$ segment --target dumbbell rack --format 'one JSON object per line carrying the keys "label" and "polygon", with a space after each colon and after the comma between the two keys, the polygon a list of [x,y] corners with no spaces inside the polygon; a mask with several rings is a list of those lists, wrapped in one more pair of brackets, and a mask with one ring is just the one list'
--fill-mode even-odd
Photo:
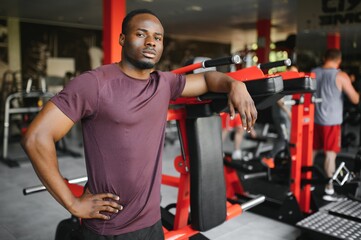
{"label": "dumbbell rack", "polygon": [[348,199],[337,202],[331,203],[323,207],[317,212],[304,219],[295,225],[299,227],[303,230],[303,235],[307,235],[306,239],[343,239],[352,240],[361,239],[361,204],[360,202]]}

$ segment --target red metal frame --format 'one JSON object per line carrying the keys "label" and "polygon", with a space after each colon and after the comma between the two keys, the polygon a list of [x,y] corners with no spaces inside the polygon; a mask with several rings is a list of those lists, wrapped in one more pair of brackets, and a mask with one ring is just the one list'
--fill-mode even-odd
{"label": "red metal frame", "polygon": [[311,101],[312,97],[310,93],[305,94],[293,94],[293,99],[299,103],[292,106],[292,118],[291,135],[290,142],[294,145],[291,148],[291,184],[290,188],[297,200],[302,211],[309,214],[311,211],[310,205],[311,201],[311,194],[310,185],[301,186],[301,179],[312,179],[312,172],[308,171],[302,174],[302,167],[309,167],[313,166],[312,155],[314,113],[314,105]]}
{"label": "red metal frame", "polygon": [[64,180],[65,182],[73,194],[74,196],[79,197],[83,194],[84,188],[84,187],[78,184],[74,184],[70,183],[65,179]]}
{"label": "red metal frame", "polygon": [[[294,94],[292,99],[297,102],[292,107],[291,133],[290,142],[292,144],[291,151],[291,183],[290,190],[292,191],[298,202],[302,212],[307,213],[311,213],[311,187],[309,184],[302,186],[302,179],[308,180],[312,179],[312,171],[301,172],[303,167],[313,167],[313,140],[314,118],[314,104],[312,100],[312,93],[304,93],[302,94]],[[309,77],[314,79],[316,77],[312,72],[311,74],[292,72],[286,72],[281,74],[284,80],[289,80],[302,77]]]}
{"label": "red metal frame", "polygon": [[[304,93],[302,94],[294,94],[293,99],[298,103],[292,106],[292,111],[291,134],[290,141],[293,146],[291,149],[291,179],[292,179],[290,188],[297,200],[302,211],[306,213],[311,213],[311,189],[309,184],[302,187],[301,182],[302,179],[312,179],[312,172],[309,171],[302,173],[302,167],[309,167],[313,166],[312,154],[314,119],[314,104],[312,101],[312,93]],[[230,167],[224,166],[227,188],[227,198],[233,199],[244,193],[243,187],[238,177],[236,170]],[[315,78],[314,74],[308,74],[300,72],[285,72],[280,74],[285,81],[304,77]],[[225,160],[227,161],[227,156]]]}
{"label": "red metal frame", "polygon": [[201,68],[202,68],[202,64],[204,63],[201,62],[197,62],[199,63],[194,63],[180,68],[176,69],[171,72],[179,74],[184,74],[188,72],[190,72],[196,69]]}

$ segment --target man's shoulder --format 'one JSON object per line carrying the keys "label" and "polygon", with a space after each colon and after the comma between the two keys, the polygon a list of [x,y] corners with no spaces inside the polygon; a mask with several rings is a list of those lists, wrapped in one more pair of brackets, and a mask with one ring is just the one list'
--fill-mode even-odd
{"label": "man's shoulder", "polygon": [[154,74],[160,77],[172,77],[176,76],[176,74],[172,72],[168,71],[164,71],[156,70],[151,73]]}
{"label": "man's shoulder", "polygon": [[96,79],[101,80],[111,79],[119,75],[121,72],[120,68],[118,68],[116,64],[106,64],[92,70],[88,71],[89,74],[93,75]]}
{"label": "man's shoulder", "polygon": [[95,74],[105,72],[121,71],[120,70],[119,68],[118,70],[116,64],[112,63],[114,64],[108,64],[100,66],[92,70],[89,71],[92,72]]}
{"label": "man's shoulder", "polygon": [[338,71],[336,77],[338,78],[336,79],[345,80],[349,80],[349,77],[347,73],[343,71],[339,70],[341,71]]}
{"label": "man's shoulder", "polygon": [[183,76],[179,74],[178,74],[168,71],[162,71],[156,70],[151,73],[154,77],[162,81],[171,81],[180,79]]}

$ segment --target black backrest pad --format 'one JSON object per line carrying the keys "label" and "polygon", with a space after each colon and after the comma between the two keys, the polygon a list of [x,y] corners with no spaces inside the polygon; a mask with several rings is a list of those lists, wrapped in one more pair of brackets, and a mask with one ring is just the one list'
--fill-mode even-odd
{"label": "black backrest pad", "polygon": [[190,155],[190,172],[191,184],[190,188],[191,192],[190,198],[191,204],[191,224],[194,229],[201,231],[206,231],[224,222],[226,218],[226,194],[222,155],[221,124],[220,118],[219,115],[208,117],[203,118],[187,119],[187,132]]}

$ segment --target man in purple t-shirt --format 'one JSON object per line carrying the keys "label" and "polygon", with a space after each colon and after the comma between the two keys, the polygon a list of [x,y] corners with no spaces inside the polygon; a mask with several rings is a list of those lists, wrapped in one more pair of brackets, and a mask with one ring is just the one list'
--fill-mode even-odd
{"label": "man in purple t-shirt", "polygon": [[[244,128],[250,130],[256,121],[257,113],[253,102],[244,84],[218,72],[210,72],[187,75],[179,75],[168,72],[153,71],[162,54],[164,30],[160,21],[154,13],[144,9],[133,11],[127,15],[123,21],[119,42],[122,47],[122,62],[102,66],[94,70],[87,72],[72,80],[58,95],[51,99],[30,125],[22,143],[40,179],[54,198],[72,214],[83,219],[84,239],[107,239],[103,236],[114,236],[118,239],[163,239],[160,211],[161,162],[167,113],[169,101],[178,97],[193,97],[209,92],[229,92],[229,104],[231,115],[235,116],[235,108],[240,112]],[[65,183],[59,171],[54,143],[63,137],[78,120],[82,122],[85,155],[88,178],[88,183],[83,196],[75,198]]]}

